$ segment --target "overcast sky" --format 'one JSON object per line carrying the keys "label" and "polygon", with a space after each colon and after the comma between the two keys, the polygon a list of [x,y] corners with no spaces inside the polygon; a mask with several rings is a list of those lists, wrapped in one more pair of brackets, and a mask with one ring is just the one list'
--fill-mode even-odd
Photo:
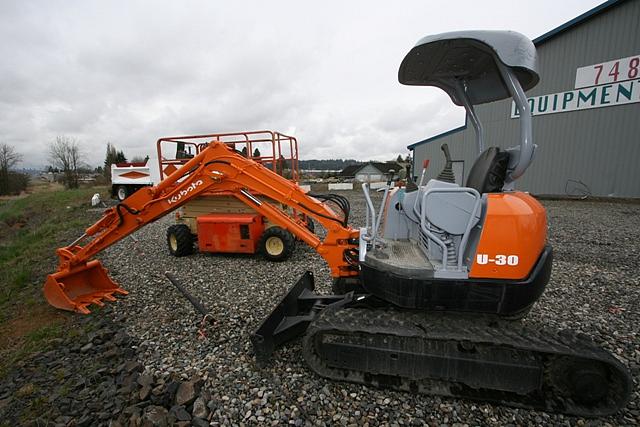
{"label": "overcast sky", "polygon": [[2,0],[0,10],[0,141],[14,146],[24,157],[23,167],[47,165],[47,146],[59,135],[78,139],[86,161],[93,166],[102,164],[108,140],[130,157],[150,153],[161,136],[259,129],[273,129],[299,137],[301,158],[346,158],[387,160],[407,153],[407,145],[464,123],[464,114],[439,89],[403,86],[397,82],[398,64],[418,39],[426,35],[462,29],[512,29],[534,38],[592,8],[603,1],[580,0],[492,1],[213,1],[52,1]]}

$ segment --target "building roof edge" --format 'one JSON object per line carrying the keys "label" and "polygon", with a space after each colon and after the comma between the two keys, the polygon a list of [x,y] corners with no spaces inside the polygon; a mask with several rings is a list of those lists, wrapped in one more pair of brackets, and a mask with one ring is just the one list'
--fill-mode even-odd
{"label": "building roof edge", "polygon": [[533,43],[537,46],[573,27],[588,20],[593,17],[607,10],[612,7],[616,6],[625,2],[627,0],[609,0],[601,4],[568,21],[561,25],[549,31],[534,39]]}
{"label": "building roof edge", "polygon": [[450,130],[428,138],[414,143],[407,146],[407,149],[412,150],[417,146],[427,143],[431,142],[438,139],[458,132],[463,130],[467,128],[467,124],[465,119],[465,124],[456,128]]}
{"label": "building roof edge", "polygon": [[[609,0],[601,4],[568,21],[561,25],[545,33],[533,40],[533,43],[537,46],[545,42],[571,28],[590,19],[591,18],[615,6],[617,6],[628,0]],[[461,126],[442,133],[414,143],[407,146],[407,149],[411,150],[420,145],[431,142],[438,139],[466,129],[467,125],[465,116],[465,124]]]}

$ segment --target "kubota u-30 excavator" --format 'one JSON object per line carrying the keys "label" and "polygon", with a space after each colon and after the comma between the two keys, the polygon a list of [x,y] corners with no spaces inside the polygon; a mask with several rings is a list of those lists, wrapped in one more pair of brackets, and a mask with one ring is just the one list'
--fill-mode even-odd
{"label": "kubota u-30 excavator", "polygon": [[[126,292],[112,281],[98,260],[91,260],[98,252],[201,194],[227,192],[313,247],[330,265],[336,295],[315,295],[312,273],[305,273],[251,337],[258,362],[266,363],[276,346],[304,333],[303,354],[311,369],[324,377],[404,390],[475,399],[586,416],[610,415],[625,405],[631,393],[630,373],[618,360],[583,336],[529,329],[509,319],[524,316],[541,295],[549,279],[553,253],[546,241],[547,223],[543,206],[529,194],[514,190],[514,184],[533,160],[532,119],[524,92],[538,84],[535,46],[525,37],[515,32],[465,31],[425,37],[405,57],[399,69],[399,82],[406,85],[436,86],[444,90],[457,105],[463,105],[476,132],[478,155],[464,187],[445,180],[451,173],[442,173],[441,178],[386,191],[377,213],[364,184],[367,207],[367,225],[358,230],[348,227],[349,204],[342,196],[305,194],[298,186],[215,141],[156,187],[144,188],[109,210],[79,239],[57,252],[61,262],[56,273],[49,275],[43,290],[48,301],[56,307],[88,314],[87,306]],[[484,147],[483,129],[473,106],[512,97],[520,115],[521,136],[519,145],[511,148]],[[327,230],[323,240],[310,231],[299,218],[262,199],[266,197],[314,219]]]}

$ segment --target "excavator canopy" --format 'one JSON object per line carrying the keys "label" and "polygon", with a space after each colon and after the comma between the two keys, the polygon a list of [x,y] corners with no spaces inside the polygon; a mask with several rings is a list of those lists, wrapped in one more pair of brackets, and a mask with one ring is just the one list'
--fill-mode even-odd
{"label": "excavator canopy", "polygon": [[427,36],[421,39],[417,43],[405,57],[401,64],[398,75],[399,82],[406,85],[435,86],[444,90],[456,105],[464,105],[459,95],[459,84],[463,81],[466,86],[466,92],[472,104],[480,104],[508,98],[511,94],[502,79],[498,65],[498,61],[512,70],[525,91],[535,86],[539,80],[536,65],[536,49],[532,42],[524,35],[511,31],[457,31]]}

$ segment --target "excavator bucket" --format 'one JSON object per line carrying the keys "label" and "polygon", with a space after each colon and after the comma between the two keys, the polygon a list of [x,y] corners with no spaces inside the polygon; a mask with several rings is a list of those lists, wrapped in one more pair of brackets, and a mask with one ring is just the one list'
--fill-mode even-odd
{"label": "excavator bucket", "polygon": [[64,270],[48,275],[43,291],[48,302],[54,307],[83,314],[89,314],[88,305],[93,304],[104,306],[102,300],[115,301],[114,294],[125,295],[129,293],[121,288],[108,276],[107,271],[98,260],[92,260],[83,265],[74,267],[68,270]]}

